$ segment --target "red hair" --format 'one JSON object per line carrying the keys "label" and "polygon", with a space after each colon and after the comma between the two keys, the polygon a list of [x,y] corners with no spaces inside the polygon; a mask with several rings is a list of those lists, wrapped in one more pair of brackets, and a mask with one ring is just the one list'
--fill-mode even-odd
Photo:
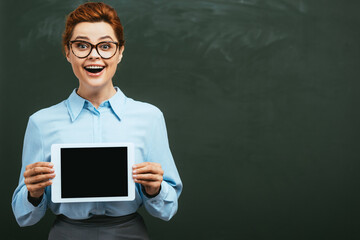
{"label": "red hair", "polygon": [[117,14],[114,8],[104,3],[100,2],[89,2],[83,4],[79,6],[72,12],[68,16],[66,20],[65,30],[64,30],[62,38],[62,44],[64,48],[67,46],[72,36],[74,28],[78,23],[85,22],[105,22],[110,24],[114,31],[120,46],[124,45],[125,41],[123,31],[123,27]]}

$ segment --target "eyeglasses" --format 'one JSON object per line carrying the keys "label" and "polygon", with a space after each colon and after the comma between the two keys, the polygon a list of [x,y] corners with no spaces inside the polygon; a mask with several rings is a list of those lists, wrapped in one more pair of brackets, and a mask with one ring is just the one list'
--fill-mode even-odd
{"label": "eyeglasses", "polygon": [[95,45],[92,44],[88,42],[80,40],[75,40],[73,41],[69,41],[69,45],[74,55],[79,58],[85,58],[89,56],[93,49],[94,48],[95,48],[98,54],[104,59],[108,59],[114,56],[119,46],[119,43],[110,41],[106,41],[100,42]]}

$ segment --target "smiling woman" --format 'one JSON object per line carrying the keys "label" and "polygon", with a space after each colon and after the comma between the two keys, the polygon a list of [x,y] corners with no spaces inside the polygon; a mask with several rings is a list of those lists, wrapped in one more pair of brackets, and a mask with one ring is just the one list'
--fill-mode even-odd
{"label": "smiling woman", "polygon": [[[77,93],[82,96],[93,102],[95,107],[98,107],[100,103],[109,98],[116,93],[113,86],[112,79],[116,71],[118,63],[120,63],[124,49],[123,45],[117,50],[119,43],[113,40],[117,40],[115,32],[109,23],[105,22],[81,22],[74,27],[72,35],[69,42],[65,48],[67,60],[71,63],[74,73],[79,80],[79,88]],[[94,96],[96,99],[90,99]],[[98,96],[100,92],[102,95]],[[98,89],[104,89],[101,91]],[[104,54],[106,58],[103,57]]]}
{"label": "smiling woman", "polygon": [[[19,184],[14,193],[12,201],[13,212],[20,226],[27,226],[35,224],[42,218],[48,207],[57,217],[48,238],[52,240],[63,239],[148,239],[148,234],[142,218],[137,212],[138,208],[143,205],[151,215],[166,220],[171,219],[177,211],[178,199],[182,190],[182,184],[169,147],[164,118],[161,111],[152,105],[127,98],[118,87],[114,87],[112,79],[123,56],[124,47],[123,30],[121,23],[114,9],[103,3],[85,3],[77,8],[68,16],[63,37],[63,46],[67,61],[71,64],[73,71],[79,82],[79,87],[73,90],[69,98],[58,104],[37,112],[30,117],[25,134],[21,174]],[[53,203],[50,198],[52,181],[59,169],[54,169],[50,156],[51,145],[61,143],[90,143],[113,142],[132,142],[135,147],[135,164],[132,168],[132,177],[136,185],[135,200],[124,202],[109,202]],[[116,183],[110,183],[112,187],[116,187]]]}

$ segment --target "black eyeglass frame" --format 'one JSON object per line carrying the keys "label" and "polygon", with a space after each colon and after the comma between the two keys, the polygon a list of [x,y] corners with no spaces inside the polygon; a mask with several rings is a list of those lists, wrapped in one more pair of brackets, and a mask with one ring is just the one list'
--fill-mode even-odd
{"label": "black eyeglass frame", "polygon": [[[120,43],[112,41],[104,41],[100,42],[95,45],[94,45],[89,42],[81,40],[72,40],[74,41],[69,41],[68,45],[72,52],[75,56],[81,59],[88,57],[91,53],[94,48],[95,48],[100,57],[104,59],[109,59],[113,57],[116,53],[119,47],[121,46]],[[86,43],[90,45],[91,47],[90,51],[89,52],[86,56],[82,57],[77,56],[74,52],[72,46],[73,42],[74,44],[75,42]],[[111,57],[106,58],[101,55],[98,50],[98,45],[103,44],[105,43],[112,43],[116,45],[116,49]]]}

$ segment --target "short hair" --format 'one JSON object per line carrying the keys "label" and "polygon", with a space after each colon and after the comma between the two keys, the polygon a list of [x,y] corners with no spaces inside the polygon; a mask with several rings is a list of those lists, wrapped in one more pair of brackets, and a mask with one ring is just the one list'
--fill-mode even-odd
{"label": "short hair", "polygon": [[114,8],[104,3],[100,2],[87,2],[79,6],[67,16],[65,27],[62,37],[62,44],[63,48],[68,45],[73,33],[74,28],[78,23],[85,22],[105,22],[110,24],[114,31],[120,46],[124,45],[125,43],[123,31],[123,27],[117,14]]}

